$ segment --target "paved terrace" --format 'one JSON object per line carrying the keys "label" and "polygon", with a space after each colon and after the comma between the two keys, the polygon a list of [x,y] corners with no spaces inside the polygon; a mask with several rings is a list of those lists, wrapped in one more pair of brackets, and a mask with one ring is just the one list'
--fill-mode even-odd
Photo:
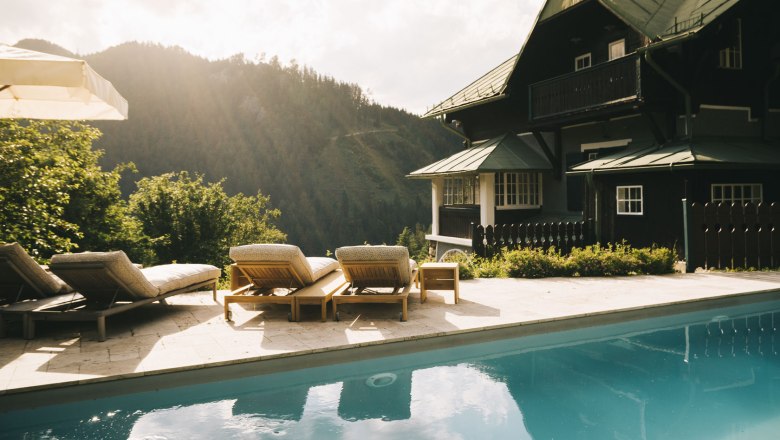
{"label": "paved terrace", "polygon": [[419,290],[413,289],[410,299],[408,322],[398,322],[399,305],[343,305],[341,322],[319,322],[319,305],[302,308],[302,322],[290,323],[286,318],[289,307],[268,304],[254,311],[251,305],[232,305],[234,323],[224,322],[222,303],[213,303],[210,291],[180,295],[169,299],[170,306],[153,304],[107,319],[108,341],[97,343],[94,323],[38,322],[36,339],[27,342],[20,337],[21,329],[13,329],[8,338],[0,339],[0,395],[200,368],[206,366],[225,365],[354,347],[513,326],[552,325],[562,328],[579,318],[608,319],[618,313],[644,314],[665,305],[697,303],[726,297],[747,299],[770,295],[772,291],[780,291],[780,273],[713,273],[604,278],[488,279],[461,281],[460,304],[454,305],[452,292],[429,291],[427,303],[419,304]]}

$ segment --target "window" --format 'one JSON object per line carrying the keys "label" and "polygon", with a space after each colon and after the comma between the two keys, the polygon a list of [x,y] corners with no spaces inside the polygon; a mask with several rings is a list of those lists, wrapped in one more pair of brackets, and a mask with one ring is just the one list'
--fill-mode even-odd
{"label": "window", "polygon": [[473,176],[471,177],[448,177],[444,179],[444,205],[470,205],[479,204],[479,182],[478,177]]}
{"label": "window", "polygon": [[582,55],[575,58],[575,71],[578,71],[587,68],[591,67],[591,53],[587,53],[587,54]]}
{"label": "window", "polygon": [[733,27],[731,40],[728,46],[719,50],[719,67],[725,69],[731,69],[738,70],[742,69],[742,50],[741,27],[741,19],[737,19]]}
{"label": "window", "polygon": [[496,173],[495,180],[495,203],[496,207],[507,209],[538,208],[541,204],[541,174],[534,172],[526,173]]}
{"label": "window", "polygon": [[609,51],[608,58],[610,61],[625,56],[625,39],[621,39],[613,42],[609,43]]}
{"label": "window", "polygon": [[622,215],[643,215],[643,187],[640,185],[636,186],[617,186],[616,190],[617,210],[617,214]]}
{"label": "window", "polygon": [[743,204],[749,202],[756,204],[762,202],[762,184],[711,184],[711,201],[714,203],[736,203]]}

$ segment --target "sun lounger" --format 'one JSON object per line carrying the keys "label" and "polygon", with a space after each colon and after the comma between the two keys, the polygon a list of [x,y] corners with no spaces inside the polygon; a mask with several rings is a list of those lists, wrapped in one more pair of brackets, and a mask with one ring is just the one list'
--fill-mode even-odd
{"label": "sun lounger", "polygon": [[18,243],[0,244],[0,303],[11,303],[29,299],[46,298],[73,291],[70,287],[60,279],[47,271],[45,267],[40,266]]}
{"label": "sun lounger", "polygon": [[[407,248],[402,246],[350,246],[336,249],[336,256],[346,279],[350,284],[351,288],[338,295],[333,295],[333,314],[335,320],[339,320],[338,305],[346,303],[400,303],[402,307],[400,317],[402,322],[407,320],[407,310],[408,296],[417,274],[417,265],[409,256]],[[393,289],[389,292],[379,292],[378,288]]]}
{"label": "sun lounger", "polygon": [[23,322],[26,334],[28,324],[27,315],[30,311],[47,304],[57,304],[74,303],[84,300],[81,295],[74,293],[72,288],[60,279],[48,271],[46,267],[40,265],[17,243],[0,244],[0,304],[10,304],[0,307],[0,337],[5,336],[5,319],[17,317]]}
{"label": "sun lounger", "polygon": [[[315,284],[324,277],[338,269],[338,262],[332,258],[320,257],[306,257],[297,246],[285,244],[252,244],[230,248],[230,257],[236,262],[231,267],[231,294],[224,297],[225,320],[232,320],[232,314],[229,308],[229,303],[276,304],[290,305],[291,310],[288,315],[289,320],[298,321],[295,293],[304,288]],[[319,300],[324,306],[332,295],[324,291],[324,296],[320,296]],[[315,291],[313,290],[305,296],[314,295]],[[319,288],[325,284],[318,284]]]}
{"label": "sun lounger", "polygon": [[41,320],[64,321],[97,321],[99,342],[106,339],[105,318],[153,302],[165,304],[165,299],[174,295],[198,290],[204,287],[210,287],[216,297],[216,284],[221,272],[214,266],[202,264],[170,264],[141,269],[132,264],[123,251],[114,252],[88,252],[76,254],[54,255],[50,267],[51,271],[77,290],[85,299],[84,304],[48,307],[30,312],[31,324],[26,338],[34,338],[34,321]]}

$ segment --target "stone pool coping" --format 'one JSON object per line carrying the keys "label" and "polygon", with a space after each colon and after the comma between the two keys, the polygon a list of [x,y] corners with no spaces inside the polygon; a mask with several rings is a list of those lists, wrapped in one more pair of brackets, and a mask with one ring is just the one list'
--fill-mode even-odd
{"label": "stone pool coping", "polygon": [[[107,321],[108,340],[100,343],[92,323],[39,323],[38,338],[28,341],[21,339],[20,331],[0,340],[0,396],[21,398],[66,388],[77,393],[87,385],[127,379],[159,376],[156,383],[163,384],[167,373],[201,370],[252,363],[255,374],[284,368],[277,362],[297,355],[308,361],[304,364],[337,362],[346,350],[381,346],[400,353],[406,350],[399,342],[418,341],[418,349],[433,345],[444,336],[464,341],[480,332],[506,330],[518,335],[552,331],[667,314],[674,308],[674,313],[715,306],[725,301],[740,302],[780,298],[780,272],[752,272],[748,273],[708,273],[602,278],[486,279],[461,281],[460,304],[453,304],[452,292],[430,292],[426,304],[419,304],[419,290],[414,289],[410,301],[408,322],[398,322],[398,305],[345,305],[340,322],[320,322],[318,307],[302,308],[302,322],[291,323],[286,320],[288,307],[270,305],[253,310],[252,306],[232,305],[234,323],[226,323],[222,316],[222,304],[213,302],[209,291],[170,297],[168,307],[154,304],[118,316]],[[354,359],[356,351],[352,350],[348,358]],[[371,356],[372,352],[366,350],[361,356]]]}

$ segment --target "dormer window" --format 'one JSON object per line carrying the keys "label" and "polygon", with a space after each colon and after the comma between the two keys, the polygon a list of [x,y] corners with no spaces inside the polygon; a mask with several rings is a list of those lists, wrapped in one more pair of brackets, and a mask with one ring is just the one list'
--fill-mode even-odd
{"label": "dormer window", "polygon": [[625,47],[625,39],[620,39],[609,43],[609,50],[608,57],[609,61],[625,56],[626,52]]}
{"label": "dormer window", "polygon": [[737,19],[734,24],[734,25],[726,31],[731,33],[730,41],[727,47],[720,49],[719,54],[719,68],[726,69],[742,70],[742,50],[741,27],[741,19]]}
{"label": "dormer window", "polygon": [[587,68],[591,67],[591,53],[586,53],[575,58],[575,71],[578,71]]}

